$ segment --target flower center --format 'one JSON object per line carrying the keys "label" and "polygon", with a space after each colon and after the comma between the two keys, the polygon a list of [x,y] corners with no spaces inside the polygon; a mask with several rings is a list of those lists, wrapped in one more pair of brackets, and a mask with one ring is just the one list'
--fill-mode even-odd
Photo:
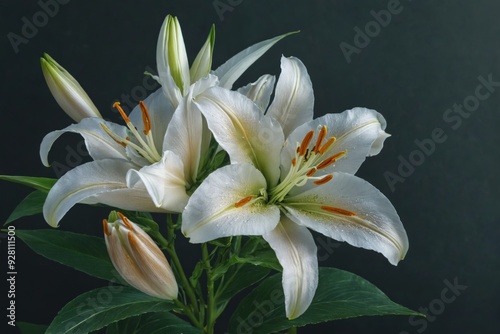
{"label": "flower center", "polygon": [[291,167],[288,173],[284,179],[270,191],[270,203],[277,203],[282,201],[292,188],[302,186],[306,184],[308,180],[313,180],[314,184],[319,186],[327,183],[334,178],[332,174],[320,176],[315,176],[316,172],[332,165],[339,159],[343,157],[347,154],[347,150],[342,151],[332,155],[325,156],[331,146],[337,140],[333,136],[326,140],[327,134],[327,128],[325,125],[318,127],[319,131],[314,145],[310,149],[310,145],[315,134],[314,130],[309,131],[304,137],[301,143],[297,143],[295,154],[291,162]]}
{"label": "flower center", "polygon": [[143,157],[151,163],[157,162],[161,160],[161,156],[156,149],[151,131],[151,119],[147,107],[141,100],[139,103],[141,109],[143,125],[144,125],[143,135],[139,133],[126,114],[121,107],[119,102],[114,102],[113,107],[117,109],[124,120],[131,134],[135,139],[134,141],[129,137],[124,138],[116,134],[103,123],[101,123],[101,126],[104,130],[111,138],[124,147],[128,146],[134,149]]}

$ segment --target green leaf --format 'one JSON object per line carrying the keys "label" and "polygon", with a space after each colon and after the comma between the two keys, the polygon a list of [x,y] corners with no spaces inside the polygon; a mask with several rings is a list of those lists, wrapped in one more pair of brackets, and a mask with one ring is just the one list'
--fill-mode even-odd
{"label": "green leaf", "polygon": [[106,334],[155,334],[172,333],[195,334],[200,334],[203,332],[190,324],[174,315],[169,312],[157,312],[155,313],[149,313],[126,319],[108,326]]}
{"label": "green leaf", "polygon": [[92,332],[121,320],[146,313],[153,312],[167,311],[175,307],[172,302],[149,296],[133,288],[120,286],[108,286],[110,287],[101,288],[90,291],[79,296],[64,306],[50,325],[46,334],[82,334]]}
{"label": "green leaf", "polygon": [[275,275],[265,280],[241,302],[232,316],[229,325],[230,333],[244,332],[261,333],[272,333],[292,327],[300,327],[309,324],[368,315],[422,315],[393,302],[380,290],[375,286],[357,275],[334,268],[320,268],[319,283],[315,296],[308,310],[301,316],[293,320],[288,320],[285,315],[284,298],[281,280],[282,274]]}
{"label": "green leaf", "polygon": [[245,255],[244,257],[240,257],[234,256],[234,261],[237,263],[247,263],[272,269],[279,271],[282,271],[282,267],[279,263],[273,250],[269,249],[265,249],[261,250],[254,251],[252,255]]}
{"label": "green leaf", "polygon": [[27,216],[36,215],[34,214],[42,213],[43,209],[43,205],[47,196],[47,192],[39,190],[35,190],[35,191],[31,193],[19,203],[10,215],[4,225],[4,226],[20,218]]}
{"label": "green leaf", "polygon": [[48,327],[47,325],[31,324],[32,323],[20,322],[16,322],[16,326],[19,330],[21,334],[44,334]]}
{"label": "green leaf", "polygon": [[18,176],[0,175],[0,180],[4,180],[10,182],[22,184],[42,191],[48,192],[52,187],[56,183],[57,179],[40,177]]}
{"label": "green leaf", "polygon": [[65,265],[69,266],[93,276],[110,281],[126,284],[116,271],[110,260],[105,244],[104,239],[96,237],[64,231],[56,230],[40,229],[42,230],[16,230],[16,236],[22,240],[35,252],[47,258]]}

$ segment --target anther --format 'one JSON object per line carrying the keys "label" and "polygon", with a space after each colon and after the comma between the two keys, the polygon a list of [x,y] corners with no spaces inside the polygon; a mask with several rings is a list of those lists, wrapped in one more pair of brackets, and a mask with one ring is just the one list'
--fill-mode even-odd
{"label": "anther", "polygon": [[296,166],[296,159],[295,156],[292,160],[292,166]]}
{"label": "anther", "polygon": [[320,148],[319,149],[319,153],[322,154],[328,150],[332,144],[336,141],[336,137],[332,137]]}
{"label": "anther", "polygon": [[130,123],[131,122],[130,120],[122,108],[121,109],[120,102],[115,102],[113,105],[113,107],[117,109],[122,117],[126,123]]}
{"label": "anther", "polygon": [[249,202],[253,199],[253,196],[248,196],[240,200],[233,205],[237,208],[238,208],[243,206]]}
{"label": "anther", "polygon": [[316,173],[317,169],[314,167],[310,169],[306,174],[307,177],[311,177],[312,176]]}
{"label": "anther", "polygon": [[337,159],[345,155],[347,151],[343,151],[331,156],[320,163],[317,167],[318,170],[323,169],[331,165],[336,162]]}
{"label": "anther", "polygon": [[[101,126],[106,133],[116,142],[125,148],[126,148],[127,144],[124,142],[120,140],[118,140],[118,138],[122,139],[122,138],[114,134],[104,123],[100,123]],[[127,136],[126,140],[130,140]]]}
{"label": "anther", "polygon": [[314,134],[314,131],[312,130],[305,135],[303,140],[300,146],[299,153],[300,156],[304,156],[304,155],[306,152]]}
{"label": "anther", "polygon": [[320,206],[321,209],[326,211],[329,212],[343,215],[348,216],[356,216],[356,213],[343,209],[330,206]]}
{"label": "anther", "polygon": [[316,143],[313,149],[314,152],[317,153],[321,150],[320,149],[323,139],[326,137],[327,131],[327,127],[325,126],[323,126],[320,131],[318,135]]}
{"label": "anther", "polygon": [[149,113],[147,108],[143,101],[140,101],[139,103],[142,113],[142,118],[144,126],[144,130],[143,131],[145,135],[147,135],[151,129],[151,122]]}
{"label": "anther", "polygon": [[316,185],[321,185],[325,184],[331,180],[333,179],[333,175],[331,174],[329,174],[320,179],[313,182]]}

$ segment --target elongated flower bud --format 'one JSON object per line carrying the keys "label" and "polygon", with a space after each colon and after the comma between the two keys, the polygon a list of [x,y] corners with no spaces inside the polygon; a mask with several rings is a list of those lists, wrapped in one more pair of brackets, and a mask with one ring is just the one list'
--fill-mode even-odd
{"label": "elongated flower bud", "polygon": [[171,268],[164,254],[148,234],[143,231],[138,225],[132,222],[120,213],[118,213],[119,218],[112,212],[109,219],[118,218],[111,223],[103,219],[103,226],[105,239],[108,252],[114,266],[120,274],[130,285],[147,294],[152,296],[170,300],[177,298],[178,290],[178,286]]}
{"label": "elongated flower bud", "polygon": [[40,60],[43,73],[48,86],[52,94],[61,108],[74,120],[77,122],[84,118],[93,117],[102,117],[98,110],[84,90],[76,80],[61,66],[47,54],[45,54]]}

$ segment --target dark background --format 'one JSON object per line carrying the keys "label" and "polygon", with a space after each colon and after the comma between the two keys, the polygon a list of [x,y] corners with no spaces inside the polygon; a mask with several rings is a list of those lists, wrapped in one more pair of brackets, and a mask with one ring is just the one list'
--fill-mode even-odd
{"label": "dark background", "polygon": [[[459,124],[442,119],[452,105],[472,101],[480,76],[500,82],[499,52],[500,48],[499,2],[494,0],[460,1],[402,1],[391,21],[347,62],[339,45],[344,42],[354,46],[355,27],[362,29],[374,19],[370,12],[385,9],[391,1],[282,1],[220,0],[232,8],[219,15],[212,1],[69,1],[16,52],[7,38],[9,31],[21,36],[24,16],[30,21],[41,8],[36,1],[2,1],[0,10],[2,41],[0,56],[2,71],[1,174],[55,176],[54,169],[43,167],[38,156],[39,143],[47,132],[66,127],[71,121],[59,108],[47,88],[39,67],[39,57],[46,51],[65,67],[82,85],[106,118],[120,121],[111,110],[111,103],[143,84],[143,72],[148,67],[155,69],[156,36],[166,14],[177,15],[181,23],[189,55],[194,56],[204,41],[212,23],[216,24],[215,68],[235,53],[256,42],[299,28],[301,33],[284,39],[255,64],[240,81],[241,86],[264,73],[279,74],[280,54],[299,57],[307,67],[315,89],[315,116],[364,105],[380,111],[388,121],[387,131],[392,134],[380,155],[370,159],[362,166],[359,175],[378,187],[394,204],[406,228],[410,241],[410,249],[406,259],[394,268],[379,254],[342,245],[319,264],[352,271],[377,285],[392,299],[413,309],[432,306],[435,312],[418,324],[411,324],[408,317],[366,317],[313,326],[307,330],[324,333],[496,333],[500,324],[499,211],[499,118],[500,86]],[[62,306],[80,293],[106,283],[40,257],[17,240],[17,321],[48,324]],[[77,205],[62,221],[62,229],[101,235],[101,219],[107,216],[108,210]],[[433,153],[420,156],[419,165],[391,190],[385,172],[397,174],[401,159],[418,158],[416,140],[428,139],[436,128],[441,128],[447,140],[436,145]],[[2,182],[2,208],[0,220],[5,220],[18,202],[30,192],[27,188]],[[49,159],[69,166],[66,155],[80,140],[68,134],[55,145]],[[452,303],[439,302],[446,280],[468,286]],[[16,228],[47,228],[42,216],[16,221]]]}

